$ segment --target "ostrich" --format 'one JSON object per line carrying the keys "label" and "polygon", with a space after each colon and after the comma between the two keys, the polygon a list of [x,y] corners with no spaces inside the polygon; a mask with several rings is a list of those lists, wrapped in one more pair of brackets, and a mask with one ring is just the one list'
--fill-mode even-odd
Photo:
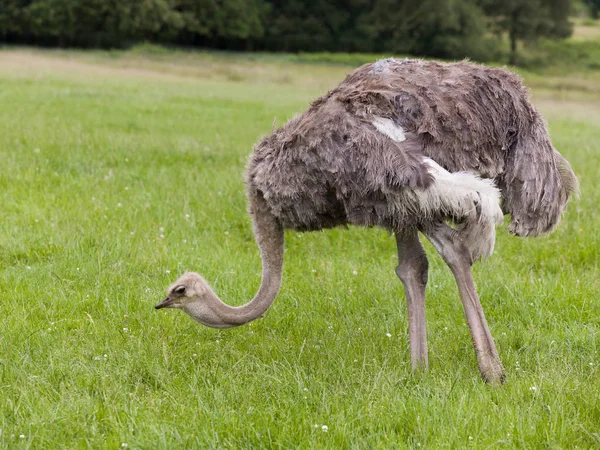
{"label": "ostrich", "polygon": [[481,376],[486,382],[503,383],[505,372],[480,303],[471,272],[472,262],[492,254],[495,238],[495,226],[502,223],[504,214],[511,215],[509,230],[517,236],[537,236],[551,231],[557,224],[571,194],[577,190],[577,180],[568,162],[552,147],[544,121],[531,104],[521,79],[509,71],[465,62],[447,63],[389,58],[361,66],[335,88],[313,102],[308,109],[262,139],[252,151],[245,178],[250,214],[262,261],[262,281],[256,296],[244,306],[232,307],[222,302],[200,275],[187,272],[169,288],[168,295],[156,308],[179,308],[204,325],[215,328],[236,327],[263,316],[279,292],[283,271],[284,230],[311,231],[346,225],[383,227],[395,235],[399,262],[395,270],[404,287],[407,304],[411,367],[428,369],[425,311],[425,289],[428,277],[428,261],[418,233],[426,235],[454,274],[472,338]]}

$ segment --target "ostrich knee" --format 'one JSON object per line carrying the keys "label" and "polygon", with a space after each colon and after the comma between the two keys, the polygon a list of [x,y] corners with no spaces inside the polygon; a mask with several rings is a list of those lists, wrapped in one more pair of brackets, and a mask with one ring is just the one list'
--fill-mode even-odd
{"label": "ostrich knee", "polygon": [[395,270],[396,274],[405,286],[410,285],[414,283],[423,287],[423,289],[426,285],[428,280],[428,268],[429,264],[425,253],[408,256],[399,263]]}

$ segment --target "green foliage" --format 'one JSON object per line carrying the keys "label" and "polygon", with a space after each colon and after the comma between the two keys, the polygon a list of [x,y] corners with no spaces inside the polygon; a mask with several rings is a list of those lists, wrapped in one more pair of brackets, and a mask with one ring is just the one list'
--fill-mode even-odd
{"label": "green foliage", "polygon": [[496,32],[508,31],[514,40],[541,36],[563,37],[571,32],[567,19],[571,0],[509,0],[505,2],[488,0],[180,0],[3,0],[0,9],[0,37],[9,42],[23,42],[47,45],[93,47],[125,47],[140,41],[169,44],[199,45],[206,47],[235,50],[258,50],[296,52],[322,52],[395,53],[448,58],[469,57],[480,60],[491,60],[498,56],[500,38],[489,33],[489,25]]}
{"label": "green foliage", "polygon": [[[280,49],[287,51],[328,51],[396,53],[454,58],[469,56],[480,59],[489,58],[493,42],[481,38],[487,30],[482,10],[471,0],[377,0],[373,2],[357,1],[347,3],[339,0],[328,0],[316,2],[284,2],[273,5],[269,17],[272,26],[268,29],[265,44],[267,48]],[[280,47],[271,47],[279,43]]]}
{"label": "green foliage", "polygon": [[266,8],[264,4],[261,0],[228,0],[222,2],[217,15],[217,32],[220,37],[226,39],[237,39],[260,38],[264,33],[263,22],[263,18]]}
{"label": "green foliage", "polygon": [[[370,51],[382,51],[386,49],[398,53],[436,56],[450,58],[459,58],[471,55],[475,56],[479,48],[475,41],[480,40],[485,31],[485,24],[483,15],[480,9],[471,1],[439,0],[411,0],[399,2],[394,0],[378,0],[368,14],[369,22],[378,25],[370,29],[370,40],[379,44]],[[477,56],[483,56],[484,52],[480,52]]]}
{"label": "green foliage", "polygon": [[185,21],[179,12],[174,9],[175,1],[169,0],[129,0],[131,1],[119,2],[117,5],[118,17],[120,17],[120,29],[124,35],[130,39],[137,40],[171,41],[184,26]]}
{"label": "green foliage", "polygon": [[3,0],[0,4],[0,37],[6,36],[9,34],[16,34],[23,33],[25,26],[23,18],[24,4],[23,0]]}
{"label": "green foliage", "polygon": [[584,0],[586,4],[589,8],[591,18],[594,19],[598,19],[600,16],[600,0]]}
{"label": "green foliage", "polygon": [[569,36],[572,32],[572,26],[568,20],[571,6],[571,0],[507,0],[503,1],[491,0],[480,0],[484,13],[489,17],[491,30],[497,34],[508,33],[511,49],[510,62],[514,65],[517,61],[517,40],[531,40],[543,36],[562,38]]}

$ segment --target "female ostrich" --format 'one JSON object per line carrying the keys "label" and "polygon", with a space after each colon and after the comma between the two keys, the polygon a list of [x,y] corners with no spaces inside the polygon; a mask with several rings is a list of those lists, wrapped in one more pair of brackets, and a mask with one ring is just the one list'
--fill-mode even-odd
{"label": "female ostrich", "polygon": [[417,232],[423,233],[434,245],[456,278],[482,377],[493,384],[504,381],[504,371],[475,289],[470,267],[475,260],[492,254],[495,238],[495,226],[503,221],[503,213],[511,215],[510,231],[519,236],[536,236],[554,229],[571,193],[577,190],[577,181],[567,161],[552,147],[544,121],[531,104],[520,78],[505,70],[480,66],[464,62],[449,64],[427,61],[386,59],[362,66],[348,76],[341,84],[256,145],[248,165],[246,179],[249,209],[262,259],[262,281],[256,297],[242,307],[231,307],[222,302],[200,275],[186,272],[169,290],[167,297],[155,307],[181,308],[200,323],[217,329],[238,326],[261,317],[274,301],[281,285],[285,228],[306,232],[348,224],[385,227],[396,235],[399,263],[395,272],[404,285],[407,302],[412,368],[428,367],[425,313],[425,291],[429,265]]}

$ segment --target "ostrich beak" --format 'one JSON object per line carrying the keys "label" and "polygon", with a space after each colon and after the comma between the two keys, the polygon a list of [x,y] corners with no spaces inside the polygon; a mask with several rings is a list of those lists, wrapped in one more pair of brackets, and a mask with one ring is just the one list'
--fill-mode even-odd
{"label": "ostrich beak", "polygon": [[169,297],[166,298],[157,304],[155,305],[155,309],[167,308],[172,307],[173,301],[173,299]]}

